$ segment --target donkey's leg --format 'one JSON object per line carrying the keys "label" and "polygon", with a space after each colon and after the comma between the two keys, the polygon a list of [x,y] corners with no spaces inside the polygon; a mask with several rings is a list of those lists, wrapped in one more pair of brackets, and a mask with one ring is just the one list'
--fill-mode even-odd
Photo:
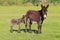
{"label": "donkey's leg", "polygon": [[10,32],[13,32],[13,25],[15,24],[11,23],[10,26]]}
{"label": "donkey's leg", "polygon": [[31,28],[32,22],[30,20],[29,25],[29,32],[31,33],[32,32]]}
{"label": "donkey's leg", "polygon": [[25,32],[27,32],[27,24],[28,18],[26,18],[25,27]]}
{"label": "donkey's leg", "polygon": [[20,24],[18,24],[18,33],[20,33]]}
{"label": "donkey's leg", "polygon": [[42,25],[44,20],[44,19],[42,19],[41,22]]}
{"label": "donkey's leg", "polygon": [[38,33],[41,33],[41,26],[42,28],[41,20],[38,24]]}

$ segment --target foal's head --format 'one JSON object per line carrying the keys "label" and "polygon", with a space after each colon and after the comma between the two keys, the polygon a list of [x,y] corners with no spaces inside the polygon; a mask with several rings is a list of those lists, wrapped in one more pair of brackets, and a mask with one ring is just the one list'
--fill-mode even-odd
{"label": "foal's head", "polygon": [[42,10],[41,8],[44,19],[46,19],[47,15],[47,9],[49,6],[48,4],[47,6],[43,5],[45,6],[41,5]]}

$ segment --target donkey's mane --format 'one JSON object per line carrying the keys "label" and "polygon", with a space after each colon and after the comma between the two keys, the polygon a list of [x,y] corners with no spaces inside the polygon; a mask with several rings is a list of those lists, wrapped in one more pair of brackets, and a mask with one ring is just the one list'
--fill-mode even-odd
{"label": "donkey's mane", "polygon": [[40,20],[44,20],[43,13],[42,14],[42,9],[38,11],[40,14],[40,16],[43,18]]}

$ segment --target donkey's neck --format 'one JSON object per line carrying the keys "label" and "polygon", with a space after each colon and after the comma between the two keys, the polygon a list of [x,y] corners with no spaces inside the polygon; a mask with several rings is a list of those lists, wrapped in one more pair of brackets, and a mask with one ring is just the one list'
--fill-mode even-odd
{"label": "donkey's neck", "polygon": [[39,10],[40,15],[43,16],[43,14],[42,10],[43,9]]}
{"label": "donkey's neck", "polygon": [[40,15],[42,18],[41,20],[44,20],[42,9],[40,11],[39,9]]}

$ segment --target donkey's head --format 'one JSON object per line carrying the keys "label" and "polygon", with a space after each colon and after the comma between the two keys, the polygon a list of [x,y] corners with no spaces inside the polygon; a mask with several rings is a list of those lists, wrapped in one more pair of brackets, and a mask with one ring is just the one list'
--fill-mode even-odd
{"label": "donkey's head", "polygon": [[42,10],[41,8],[44,19],[46,19],[47,15],[47,9],[49,6],[48,4],[47,6],[43,5],[45,6],[41,5]]}

